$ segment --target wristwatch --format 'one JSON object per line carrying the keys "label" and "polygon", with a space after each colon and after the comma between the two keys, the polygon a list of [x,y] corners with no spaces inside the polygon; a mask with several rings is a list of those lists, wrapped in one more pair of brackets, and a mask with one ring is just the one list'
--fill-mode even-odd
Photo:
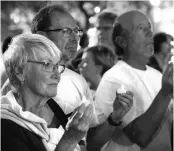
{"label": "wristwatch", "polygon": [[122,123],[122,121],[120,121],[117,123],[112,120],[111,116],[112,112],[107,119],[108,123],[113,126],[120,126]]}

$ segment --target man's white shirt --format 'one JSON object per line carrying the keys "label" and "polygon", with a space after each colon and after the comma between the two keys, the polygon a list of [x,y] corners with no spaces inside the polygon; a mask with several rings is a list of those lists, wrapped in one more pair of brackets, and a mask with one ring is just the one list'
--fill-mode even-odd
{"label": "man's white shirt", "polygon": [[[59,105],[61,107],[65,114],[68,114],[74,111],[74,109],[81,105],[83,103],[85,103],[85,105],[92,104],[94,105],[92,94],[86,81],[82,76],[75,72],[67,68],[66,68],[64,72],[61,75],[61,79],[58,85],[56,97],[53,98]],[[97,122],[97,118],[94,109],[94,114],[96,122]]]}
{"label": "man's white shirt", "polygon": [[[161,87],[161,83],[162,77],[161,73],[154,69],[148,66],[146,71],[143,71],[136,69],[133,68],[123,61],[118,61],[116,65],[115,65],[109,70],[105,73],[100,83],[96,93],[95,104],[96,110],[100,123],[104,122],[113,110],[113,103],[116,97],[116,91],[123,83],[127,90],[128,90],[133,92],[134,94],[133,106],[123,119],[123,125],[125,126],[128,124],[147,110],[151,104],[153,100],[159,91]],[[117,151],[117,149],[120,151],[138,151],[141,149],[136,145],[124,144],[125,142],[125,135],[120,136],[120,137],[115,134],[111,140],[102,148],[102,151]]]}

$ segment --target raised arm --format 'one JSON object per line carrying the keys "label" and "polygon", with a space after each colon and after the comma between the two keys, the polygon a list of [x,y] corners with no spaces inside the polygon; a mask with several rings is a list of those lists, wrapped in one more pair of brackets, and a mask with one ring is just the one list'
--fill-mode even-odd
{"label": "raised arm", "polygon": [[79,141],[83,138],[84,138],[88,130],[91,123],[91,119],[93,115],[93,112],[92,105],[88,105],[86,108],[84,104],[81,105],[81,106],[77,108],[69,121],[67,125],[67,129],[62,137],[55,150],[56,151],[77,151],[78,149],[76,148]]}
{"label": "raised arm", "polygon": [[162,81],[162,87],[161,89],[155,98],[153,102],[147,111],[143,114],[127,125],[124,129],[124,131],[127,135],[132,141],[133,142],[139,145],[140,147],[145,148],[149,144],[156,134],[159,128],[164,117],[169,104],[173,96],[173,64],[170,64],[166,70],[163,76]]}
{"label": "raised arm", "polygon": [[[91,128],[89,129],[87,137],[87,149],[91,151],[95,151],[100,150],[100,149],[104,144],[110,140],[112,136],[117,130],[119,131],[120,122],[121,120],[129,110],[132,106],[133,102],[133,95],[131,92],[127,92],[127,94],[123,95],[118,94],[116,95],[116,88],[117,90],[120,85],[118,85],[114,84],[115,87],[111,86],[113,85],[111,84],[106,81],[104,82],[102,82],[99,87],[100,92],[98,92],[97,101],[95,105],[96,109],[96,111],[100,109],[99,108],[104,112],[106,113],[102,114],[102,112],[98,111],[98,113],[99,121],[103,124],[98,125],[97,127]],[[111,100],[116,96],[115,101],[113,101]],[[102,97],[100,97],[100,94],[102,94]],[[105,90],[105,92],[101,91],[104,90]]]}

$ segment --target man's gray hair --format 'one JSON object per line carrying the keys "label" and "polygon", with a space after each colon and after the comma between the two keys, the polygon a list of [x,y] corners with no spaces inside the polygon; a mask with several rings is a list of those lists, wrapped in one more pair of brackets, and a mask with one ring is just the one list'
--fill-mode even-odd
{"label": "man's gray hair", "polygon": [[7,74],[12,85],[16,88],[18,88],[19,87],[21,83],[17,77],[16,76],[16,69],[18,69],[18,71],[22,71],[24,66],[27,62],[27,60],[32,58],[35,59],[36,59],[36,55],[35,53],[36,51],[40,51],[40,53],[44,51],[45,53],[45,51],[52,55],[56,55],[60,61],[61,57],[61,52],[52,41],[41,35],[37,34],[21,34],[14,37],[6,52],[4,53],[3,58]]}
{"label": "man's gray hair", "polygon": [[69,14],[69,13],[63,6],[59,5],[49,5],[47,6],[46,6],[40,9],[33,19],[32,21],[31,30],[32,33],[37,33],[38,31],[42,31],[48,29],[49,29],[49,28],[51,25],[51,17],[53,12],[57,12],[60,13],[60,18],[62,15],[63,14]]}

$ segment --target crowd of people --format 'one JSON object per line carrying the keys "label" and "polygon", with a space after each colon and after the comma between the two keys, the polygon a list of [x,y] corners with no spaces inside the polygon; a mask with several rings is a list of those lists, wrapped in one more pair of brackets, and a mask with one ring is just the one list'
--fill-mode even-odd
{"label": "crowd of people", "polygon": [[[13,37],[9,37],[4,43],[3,48],[3,59],[5,67],[1,74],[1,143],[2,151],[18,150],[25,151],[124,151],[173,151],[173,145],[173,71],[174,62],[170,62],[173,37],[166,33],[158,33],[153,37],[152,25],[146,15],[139,11],[135,10],[129,11],[119,16],[113,12],[103,11],[96,15],[96,25],[98,42],[95,46],[89,47],[88,35],[84,33],[70,13],[61,6],[57,5],[50,5],[40,9],[33,19],[31,27],[31,33],[24,33]],[[78,43],[80,44],[80,48],[77,52]]]}

